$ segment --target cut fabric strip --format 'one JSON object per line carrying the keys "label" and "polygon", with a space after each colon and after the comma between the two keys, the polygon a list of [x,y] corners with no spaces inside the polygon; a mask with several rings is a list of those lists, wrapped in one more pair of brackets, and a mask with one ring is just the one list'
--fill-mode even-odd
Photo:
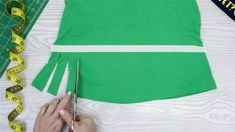
{"label": "cut fabric strip", "polygon": [[51,83],[48,89],[48,92],[54,95],[56,95],[58,91],[60,84],[66,68],[68,60],[68,56],[66,55],[62,55],[64,56],[60,56],[58,60],[57,66],[55,70],[55,72],[52,79]]}
{"label": "cut fabric strip", "polygon": [[49,59],[47,64],[45,64],[45,65],[41,70],[36,77],[32,82],[32,85],[37,87],[38,90],[42,91],[46,85],[56,65],[60,54],[51,54],[50,58]]}
{"label": "cut fabric strip", "polygon": [[70,56],[68,66],[68,73],[69,71],[68,76],[68,81],[67,85],[66,92],[70,91],[74,91],[73,90],[75,87],[75,81],[76,71],[75,73],[76,69],[75,71],[76,68],[77,63],[75,62],[79,60],[77,59],[76,59],[72,56]]}

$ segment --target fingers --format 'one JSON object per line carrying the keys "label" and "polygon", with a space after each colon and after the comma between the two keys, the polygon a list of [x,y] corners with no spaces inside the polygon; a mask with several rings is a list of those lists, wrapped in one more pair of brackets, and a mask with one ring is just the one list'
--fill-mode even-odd
{"label": "fingers", "polygon": [[79,115],[79,118],[81,122],[85,122],[88,123],[93,122],[93,119],[85,115]]}
{"label": "fingers", "polygon": [[39,113],[38,116],[43,116],[46,112],[49,105],[47,102],[46,104],[44,104],[41,108]]}
{"label": "fingers", "polygon": [[37,125],[39,125],[38,122],[40,122],[40,121],[46,112],[49,105],[47,102],[46,104],[45,104],[41,107],[39,112],[37,116],[34,124],[35,124],[34,127],[35,125],[34,130],[34,131],[38,131],[40,127]]}
{"label": "fingers", "polygon": [[65,110],[70,111],[71,111],[72,107],[70,106],[72,106],[71,99],[70,99],[69,103],[66,105]]}
{"label": "fingers", "polygon": [[59,112],[59,113],[62,118],[70,128],[72,125],[72,116],[67,110],[61,109]]}
{"label": "fingers", "polygon": [[63,124],[64,122],[61,118],[56,120],[55,120],[53,125],[55,125],[53,127],[55,128],[55,132],[61,132],[59,131],[63,128]]}
{"label": "fingers", "polygon": [[71,92],[68,92],[64,98],[62,99],[58,105],[58,106],[55,111],[54,114],[54,116],[58,117],[59,115],[59,110],[61,109],[65,109],[68,104],[70,103],[71,97]]}
{"label": "fingers", "polygon": [[59,99],[54,99],[50,104],[48,108],[47,107],[47,112],[44,114],[50,115],[54,112],[59,102]]}
{"label": "fingers", "polygon": [[67,110],[64,117],[64,119],[61,117],[60,118],[59,111],[61,109],[69,109],[70,105],[71,97],[71,92],[68,92],[68,93],[61,101],[58,99],[53,100],[50,104],[47,103],[41,107],[40,112],[39,112],[37,117],[35,121],[34,130],[35,132],[40,131],[45,132],[58,131],[58,132],[62,130],[64,124],[64,120],[66,120],[67,121],[65,122],[71,126],[72,118],[70,114],[69,114]]}

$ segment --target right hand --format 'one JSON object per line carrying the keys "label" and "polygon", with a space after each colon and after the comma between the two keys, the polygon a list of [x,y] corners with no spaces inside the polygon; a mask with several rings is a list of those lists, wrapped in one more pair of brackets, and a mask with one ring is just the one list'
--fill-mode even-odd
{"label": "right hand", "polygon": [[[74,121],[74,132],[96,132],[97,130],[96,124],[95,123],[92,118],[82,115],[79,115],[79,121]],[[59,112],[59,113],[62,118],[67,124],[71,129],[72,123],[72,119],[73,119],[71,114],[66,110],[65,109],[61,109]]]}

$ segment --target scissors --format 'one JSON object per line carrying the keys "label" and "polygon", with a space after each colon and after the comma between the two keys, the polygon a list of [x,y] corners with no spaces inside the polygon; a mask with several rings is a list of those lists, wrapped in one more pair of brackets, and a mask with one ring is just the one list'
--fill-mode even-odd
{"label": "scissors", "polygon": [[76,109],[77,103],[78,88],[79,73],[79,61],[77,61],[76,73],[75,82],[75,86],[73,94],[74,93],[73,99],[73,103],[72,108],[73,106],[73,113],[72,111],[73,117],[72,122],[71,131],[74,132],[74,122],[80,119],[77,119]]}

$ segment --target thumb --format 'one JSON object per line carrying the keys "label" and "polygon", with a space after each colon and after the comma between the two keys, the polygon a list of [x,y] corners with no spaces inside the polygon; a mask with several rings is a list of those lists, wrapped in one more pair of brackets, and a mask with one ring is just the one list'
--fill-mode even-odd
{"label": "thumb", "polygon": [[59,113],[62,118],[70,128],[72,125],[72,116],[67,110],[61,109],[59,112]]}

